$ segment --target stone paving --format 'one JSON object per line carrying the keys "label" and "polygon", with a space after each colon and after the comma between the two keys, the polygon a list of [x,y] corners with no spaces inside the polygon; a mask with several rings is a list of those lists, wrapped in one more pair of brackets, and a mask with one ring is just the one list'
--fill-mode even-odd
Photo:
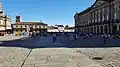
{"label": "stone paving", "polygon": [[30,55],[25,62],[23,66],[24,67],[103,67],[101,66],[95,62],[89,59],[90,58],[80,53],[75,52],[79,49],[75,48],[74,49],[68,48],[42,48],[40,49],[33,49]]}
{"label": "stone paving", "polygon": [[[0,49],[0,67],[20,67],[23,63],[29,53],[30,53],[31,49],[29,49],[22,47],[24,48],[20,47],[18,47],[12,46],[11,48],[11,44],[15,44],[18,45],[16,44],[24,45],[22,44],[27,45],[28,45],[28,46],[34,43],[31,42],[33,42],[37,39],[32,40],[32,39],[27,40],[18,42],[14,42],[14,40],[16,40],[16,38],[12,38],[13,37],[11,36],[6,36],[4,37],[0,37],[5,39],[1,40],[1,42],[4,41],[8,41],[10,40],[10,42],[13,42],[11,43],[7,42],[9,43],[5,43],[9,45],[7,46],[5,46],[1,45],[3,46],[0,45],[1,46]],[[23,38],[25,37],[20,37],[14,36],[18,38],[17,39],[19,39]],[[9,39],[7,40],[8,39],[6,38],[11,38],[11,40]]]}
{"label": "stone paving", "polygon": [[26,38],[29,36],[16,36],[10,35],[12,36],[0,36],[0,41],[8,41],[17,39]]}
{"label": "stone paving", "polygon": [[26,57],[30,50],[28,49],[23,48],[9,47],[2,47],[4,48],[0,48],[0,67],[17,67],[21,65],[23,61]]}
{"label": "stone paving", "polygon": [[[96,61],[96,62],[101,64],[102,66],[107,67],[120,67],[120,48],[118,47],[116,48],[86,48],[88,49],[84,48],[80,48],[80,51],[84,54],[90,57],[90,59]],[[97,56],[104,58],[101,60],[97,60],[91,58],[97,57],[99,57]]]}
{"label": "stone paving", "polygon": [[[98,37],[94,37],[90,39],[83,39],[81,38],[76,41],[69,37],[68,37],[63,36],[59,38],[62,43],[67,44],[74,48],[76,46],[80,48],[79,50],[84,54],[88,56],[89,56],[90,59],[95,61],[105,67],[120,67],[120,56],[119,58],[120,54],[120,47],[101,47],[101,48],[99,47],[104,45],[102,38]],[[111,39],[107,38],[107,45],[114,46],[120,46],[120,39],[116,38],[117,39]],[[87,45],[94,46],[95,44],[96,48],[94,47],[85,47],[87,48],[83,47],[82,48],[79,46],[89,46]],[[92,59],[96,57],[100,57],[104,59],[100,60],[98,60]]]}
{"label": "stone paving", "polygon": [[81,37],[77,38],[79,39],[75,41],[74,38],[69,37],[71,36],[63,36],[65,35],[61,36],[60,35],[59,39],[62,43],[70,45],[72,47],[81,47],[79,48],[83,47],[87,47],[85,46],[92,47],[101,47],[106,46],[104,47],[108,46],[109,45],[111,47],[115,46],[120,47],[120,38],[115,38],[117,39],[111,38],[113,39],[109,38],[106,38],[106,45],[104,43],[104,41],[102,37],[97,36],[91,37],[93,38],[84,39]]}
{"label": "stone paving", "polygon": [[[14,42],[12,43],[17,43],[21,45],[26,45],[26,47],[25,48],[19,47],[0,47],[0,67],[120,67],[120,56],[119,58],[120,53],[120,49],[119,47],[117,48],[69,48],[69,45],[63,44],[65,43],[60,43],[59,38],[58,38],[56,43],[52,43],[52,38],[50,37],[44,38],[46,37],[37,37],[34,39],[30,38],[32,39],[25,40],[18,42]],[[66,41],[69,42],[75,45],[74,41],[72,42],[70,42],[68,38],[65,40],[66,39],[62,39],[62,41]],[[92,59],[95,57],[101,57],[104,59],[100,60],[98,60]],[[29,47],[34,47],[33,49],[29,49]],[[7,38],[6,39],[7,41]]]}

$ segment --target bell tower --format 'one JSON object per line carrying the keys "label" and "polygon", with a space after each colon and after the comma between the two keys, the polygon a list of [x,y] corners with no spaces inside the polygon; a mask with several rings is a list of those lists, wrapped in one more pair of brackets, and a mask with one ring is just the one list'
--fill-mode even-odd
{"label": "bell tower", "polygon": [[20,17],[21,16],[16,16],[16,22],[17,24],[21,24]]}

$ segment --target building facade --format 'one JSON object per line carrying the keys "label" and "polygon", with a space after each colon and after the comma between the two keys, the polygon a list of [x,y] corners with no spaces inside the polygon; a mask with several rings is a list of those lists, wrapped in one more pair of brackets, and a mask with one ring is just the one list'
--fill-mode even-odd
{"label": "building facade", "polygon": [[23,32],[38,32],[42,35],[46,33],[47,33],[47,24],[46,24],[39,22],[21,22],[13,24],[13,28],[14,34],[18,33],[19,34]]}
{"label": "building facade", "polygon": [[9,16],[5,15],[5,14],[2,9],[2,5],[0,3],[0,34],[4,34],[3,35],[8,33],[12,33],[11,22],[11,20]]}
{"label": "building facade", "polygon": [[65,27],[62,25],[56,25],[54,26],[48,26],[48,28],[47,32],[50,33],[57,33],[70,32],[74,32],[74,27]]}
{"label": "building facade", "polygon": [[13,30],[14,34],[18,33],[19,34],[23,32],[23,33],[26,32],[38,32],[42,35],[47,33],[47,24],[40,22],[21,22],[20,17],[21,16],[16,16],[16,23],[12,24],[13,28]]}
{"label": "building facade", "polygon": [[98,34],[115,34],[120,31],[120,0],[96,0],[94,4],[85,10],[79,13],[76,13],[74,17],[75,19],[75,31],[76,33],[83,32],[90,32]]}

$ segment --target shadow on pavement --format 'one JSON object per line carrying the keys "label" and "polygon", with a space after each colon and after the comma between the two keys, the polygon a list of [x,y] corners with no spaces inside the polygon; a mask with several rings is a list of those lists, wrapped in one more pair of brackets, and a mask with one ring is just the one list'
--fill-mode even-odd
{"label": "shadow on pavement", "polygon": [[[25,38],[24,40],[24,38],[8,41],[3,41],[0,43],[0,47],[19,47],[31,49],[40,48],[108,48],[112,47],[110,48],[115,47],[120,47],[120,39],[116,40],[112,40],[114,42],[111,42],[112,41],[108,39],[109,41],[111,41],[105,44],[101,41],[99,43],[99,39],[98,41],[91,40],[93,39],[89,40],[85,40],[87,39],[82,40],[75,42],[77,41],[68,41],[62,40],[64,41],[59,41],[59,43],[52,43],[52,41],[48,43],[45,42],[45,45],[44,43],[42,44],[39,42],[38,44],[34,45],[35,42],[37,42],[37,39],[40,37],[33,39],[29,38]],[[44,38],[43,40],[45,40]]]}
{"label": "shadow on pavement", "polygon": [[[27,46],[25,42],[29,40],[29,38],[21,38],[19,39],[12,40],[6,41],[1,41],[0,46],[1,47],[16,47],[29,48],[29,46]],[[31,49],[31,48],[30,47],[30,49]]]}

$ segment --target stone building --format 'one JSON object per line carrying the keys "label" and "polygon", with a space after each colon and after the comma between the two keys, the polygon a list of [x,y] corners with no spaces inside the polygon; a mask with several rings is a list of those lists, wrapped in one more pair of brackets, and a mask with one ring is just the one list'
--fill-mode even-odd
{"label": "stone building", "polygon": [[74,32],[74,27],[71,27],[67,26],[69,27],[65,27],[62,25],[57,25],[53,26],[48,26],[48,28],[47,32],[50,33],[57,33],[70,32]]}
{"label": "stone building", "polygon": [[12,24],[13,28],[13,30],[14,34],[19,33],[20,34],[22,32],[39,32],[41,35],[47,33],[47,24],[40,22],[21,22],[20,20],[20,16],[16,16],[16,23]]}
{"label": "stone building", "polygon": [[98,34],[115,34],[120,31],[120,22],[119,24],[120,20],[120,0],[96,0],[94,4],[85,10],[79,13],[76,13],[74,17],[75,19],[75,31],[76,33],[83,32],[90,32]]}
{"label": "stone building", "polygon": [[0,2],[0,35],[3,35],[8,33],[12,33],[11,24],[11,20],[9,16],[5,15],[5,14],[2,9],[2,4]]}

